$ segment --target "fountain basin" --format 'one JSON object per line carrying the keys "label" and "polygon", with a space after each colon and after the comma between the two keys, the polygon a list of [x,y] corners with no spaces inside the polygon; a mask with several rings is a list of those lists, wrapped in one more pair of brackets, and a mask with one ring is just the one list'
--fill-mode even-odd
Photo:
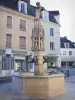
{"label": "fountain basin", "polygon": [[64,86],[64,75],[62,74],[54,74],[56,75],[44,76],[32,76],[18,75],[13,75],[12,80],[12,92],[16,93],[23,96],[33,98],[50,98],[64,94],[65,91]]}

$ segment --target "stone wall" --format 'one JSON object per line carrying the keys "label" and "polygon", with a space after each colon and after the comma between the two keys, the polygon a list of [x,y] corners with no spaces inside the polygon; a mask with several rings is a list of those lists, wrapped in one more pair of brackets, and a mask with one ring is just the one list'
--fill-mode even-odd
{"label": "stone wall", "polygon": [[25,97],[38,98],[50,98],[60,95],[64,93],[64,76],[62,75],[52,75],[54,76],[50,75],[52,76],[40,77],[41,76],[37,77],[31,77],[23,78],[23,94]]}
{"label": "stone wall", "polygon": [[17,94],[20,95],[27,97],[34,98],[50,98],[58,96],[64,94],[65,89],[64,88],[64,75],[62,74],[55,74],[57,75],[43,76],[23,76],[25,75],[21,76],[13,76],[12,81],[12,92]]}

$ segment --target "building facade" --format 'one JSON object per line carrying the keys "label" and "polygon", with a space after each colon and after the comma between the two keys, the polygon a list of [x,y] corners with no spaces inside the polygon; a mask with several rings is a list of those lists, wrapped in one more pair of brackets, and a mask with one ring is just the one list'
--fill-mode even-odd
{"label": "building facade", "polygon": [[[60,15],[58,11],[51,11],[53,12],[49,11],[42,11],[42,19],[43,17],[42,22],[44,29],[45,33],[44,31],[45,35],[45,39],[44,43],[45,49],[45,54],[44,52],[45,57],[47,57],[48,64],[47,62],[48,69],[49,68],[53,66],[56,67],[60,67],[61,66],[60,61],[61,63],[60,58],[60,23],[59,25],[60,22],[59,21]],[[46,68],[46,63],[45,66]]]}
{"label": "building facade", "polygon": [[[29,71],[28,66],[30,65],[26,65],[29,63],[26,64],[26,62],[28,62],[29,51],[31,50],[31,35],[32,29],[34,25],[33,20],[34,20],[33,16],[28,15],[27,12],[27,6],[24,10],[23,7],[24,6],[20,4],[24,4],[27,5],[27,3],[22,1],[7,0],[7,3],[6,0],[1,0],[3,1],[0,1],[1,4],[0,9],[0,23],[1,21],[0,26],[0,53],[2,69],[2,71],[3,75],[6,71],[6,74],[10,73],[15,65],[15,68],[16,66],[20,67],[21,65],[21,69],[19,67],[19,70],[23,70]],[[10,7],[11,2],[14,5]],[[15,64],[13,63],[14,61],[15,63]],[[16,68],[14,69],[16,70]],[[23,12],[24,11],[26,12]],[[27,69],[26,67],[27,66]]]}
{"label": "building facade", "polygon": [[[12,72],[14,67],[15,70],[17,70],[17,66],[19,71],[21,70],[26,71],[34,71],[34,64],[32,64],[30,60],[32,54],[33,55],[35,54],[31,51],[32,43],[31,37],[32,33],[32,30],[34,26],[34,19],[35,15],[36,7],[30,5],[30,0],[1,0],[0,3],[0,67],[0,72],[4,74],[7,74]],[[45,10],[41,12],[41,17],[40,15],[42,25],[43,25],[45,33],[45,42],[44,40],[45,48],[45,56],[52,56],[50,60],[52,64],[52,66],[55,61],[57,65],[55,66],[60,66],[60,64],[58,64],[59,60],[60,50],[60,32],[59,17],[59,13],[56,11],[47,11]]]}
{"label": "building facade", "polygon": [[60,38],[61,42],[61,66],[64,67],[70,67],[74,65],[75,61],[75,42],[73,42],[68,39],[66,38],[68,37],[62,37]]}

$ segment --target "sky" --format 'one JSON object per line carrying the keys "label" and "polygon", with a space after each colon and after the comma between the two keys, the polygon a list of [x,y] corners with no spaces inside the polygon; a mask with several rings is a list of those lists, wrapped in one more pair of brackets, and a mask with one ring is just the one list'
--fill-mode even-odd
{"label": "sky", "polygon": [[49,10],[53,11],[51,10],[59,10],[60,14],[60,26],[61,24],[60,32],[60,36],[63,36],[61,37],[66,36],[67,36],[68,40],[69,38],[70,40],[75,42],[75,9],[74,11],[75,7],[75,0],[31,0],[31,4],[33,5],[37,5],[36,4],[37,1],[41,3],[41,7],[42,5],[45,9],[49,11]]}

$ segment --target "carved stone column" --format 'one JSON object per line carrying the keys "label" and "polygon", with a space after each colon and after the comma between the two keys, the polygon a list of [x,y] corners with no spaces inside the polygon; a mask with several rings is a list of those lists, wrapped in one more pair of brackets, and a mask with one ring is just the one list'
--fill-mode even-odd
{"label": "carved stone column", "polygon": [[44,30],[41,24],[40,18],[41,8],[40,3],[37,2],[36,5],[37,3],[36,14],[36,15],[34,19],[34,27],[32,31],[32,50],[34,53],[35,58],[36,56],[35,69],[34,75],[43,75],[43,60],[44,46]]}

